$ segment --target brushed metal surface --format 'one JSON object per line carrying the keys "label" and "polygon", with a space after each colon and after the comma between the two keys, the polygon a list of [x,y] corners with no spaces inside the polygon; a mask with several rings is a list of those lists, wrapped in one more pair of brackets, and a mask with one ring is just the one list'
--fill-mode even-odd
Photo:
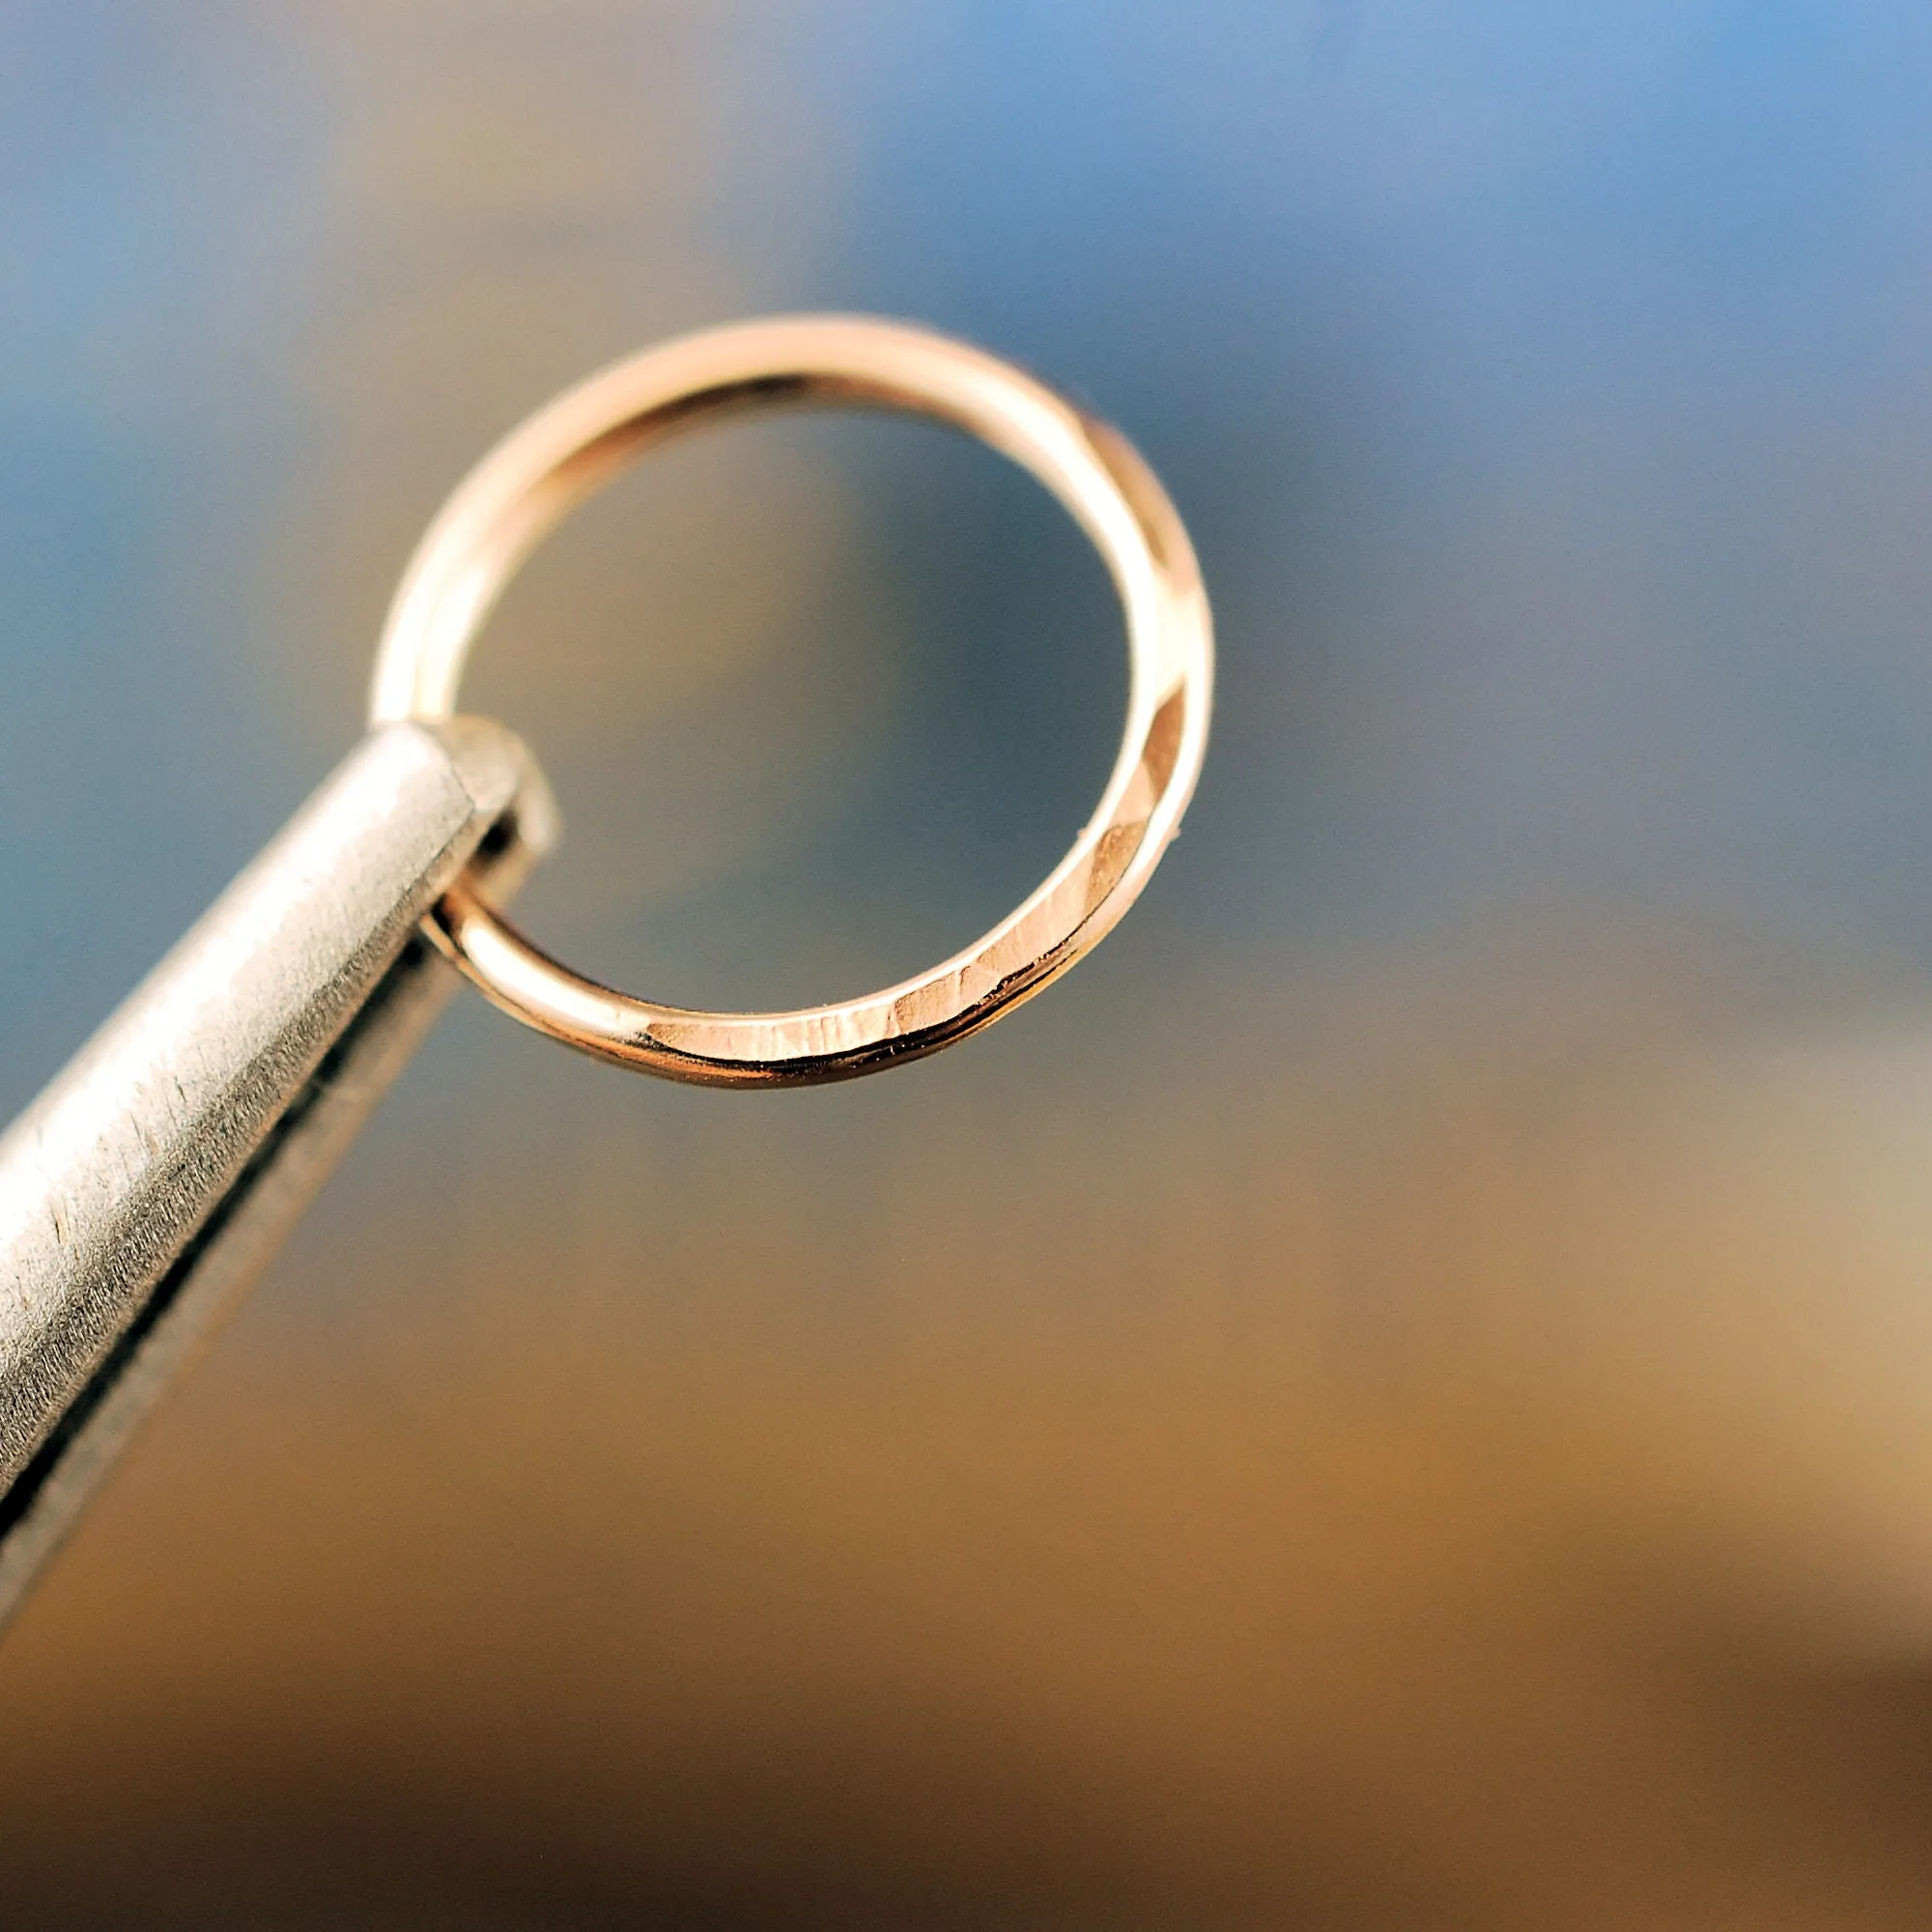
{"label": "brushed metal surface", "polygon": [[494,895],[509,891],[555,829],[549,794],[521,742],[495,723],[463,719],[386,726],[366,736],[275,838],[0,1139],[0,1619],[9,1614],[129,1432],[186,1355],[264,1264],[436,1016],[457,978],[421,932],[424,915],[473,861]]}

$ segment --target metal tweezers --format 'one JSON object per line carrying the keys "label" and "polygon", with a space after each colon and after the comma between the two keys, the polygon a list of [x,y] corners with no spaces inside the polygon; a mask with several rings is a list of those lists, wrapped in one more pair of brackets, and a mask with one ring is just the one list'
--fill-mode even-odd
{"label": "metal tweezers", "polygon": [[436,1017],[458,977],[425,933],[424,915],[465,874],[492,897],[504,897],[555,832],[551,795],[521,742],[497,724],[470,719],[391,724],[372,731],[0,1140],[0,1620],[11,1613],[133,1428],[181,1364],[270,1257]]}

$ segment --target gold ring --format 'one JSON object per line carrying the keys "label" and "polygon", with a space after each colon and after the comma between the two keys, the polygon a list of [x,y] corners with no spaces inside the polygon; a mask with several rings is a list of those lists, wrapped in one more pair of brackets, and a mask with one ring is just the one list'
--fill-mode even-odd
{"label": "gold ring", "polygon": [[448,718],[469,645],[517,565],[568,510],[665,437],[721,413],[818,402],[924,414],[972,434],[1025,468],[1066,506],[1106,559],[1123,607],[1131,665],[1122,747],[1094,816],[1043,885],[989,932],[954,956],[901,983],[858,1000],[786,1012],[728,1013],[679,1009],[633,998],[582,978],[542,952],[464,884],[450,891],[426,923],[433,936],[493,1003],[534,1027],[588,1053],[673,1078],[721,1085],[798,1084],[850,1076],[938,1049],[983,1026],[1058,977],[1112,928],[1145,885],[1190,798],[1205,752],[1212,688],[1211,620],[1196,559],[1180,519],[1152,472],[1123,438],[1016,368],[968,345],[908,325],[860,317],[801,315],[748,322],[677,338],[605,369],[558,397],[514,431],[465,478],[426,531],[400,582],[378,651],[370,722]]}

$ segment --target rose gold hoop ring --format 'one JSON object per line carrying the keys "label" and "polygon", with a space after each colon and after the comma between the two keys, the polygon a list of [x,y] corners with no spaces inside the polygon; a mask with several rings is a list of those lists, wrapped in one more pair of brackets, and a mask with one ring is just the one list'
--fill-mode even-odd
{"label": "rose gold hoop ring", "polygon": [[675,339],[604,370],[557,398],[506,438],[461,484],[426,532],[400,583],[379,649],[370,722],[448,718],[470,643],[518,564],[567,511],[668,435],[727,412],[817,402],[929,415],[977,437],[1031,471],[1077,519],[1108,564],[1124,609],[1131,666],[1124,742],[1094,815],[1047,880],[1009,917],[959,954],[902,983],[855,1001],[788,1012],[716,1013],[667,1008],[604,988],[553,960],[491,909],[467,883],[450,891],[426,925],[490,1000],[533,1027],[592,1054],[676,1079],[725,1085],[797,1084],[850,1076],[938,1049],[981,1027],[1059,976],[1111,929],[1138,895],[1177,828],[1201,768],[1210,709],[1212,625],[1197,564],[1186,532],[1159,482],[1124,439],[1012,366],[967,345],[914,327],[861,317],[801,316],[748,322]]}

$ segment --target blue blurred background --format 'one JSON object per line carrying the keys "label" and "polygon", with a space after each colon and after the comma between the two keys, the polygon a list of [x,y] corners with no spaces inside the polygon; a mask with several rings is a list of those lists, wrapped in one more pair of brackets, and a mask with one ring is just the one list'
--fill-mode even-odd
{"label": "blue blurred background", "polygon": [[[595,365],[671,331],[760,311],[836,306],[912,316],[1023,360],[1123,426],[1162,473],[1196,536],[1221,634],[1216,736],[1187,829],[1131,920],[1079,974],[984,1037],[893,1079],[784,1096],[713,1095],[623,1079],[461,1001],[220,1348],[153,1426],[0,1653],[0,1861],[19,1924],[1921,1926],[1932,1910],[1932,14],[1881,0],[969,5],[306,0],[285,7],[12,0],[0,38],[0,1106],[20,1106],[354,741],[387,591],[446,489],[519,416]],[[1125,683],[1100,567],[1035,487],[983,453],[905,424],[751,423],[666,452],[572,521],[505,600],[466,695],[532,740],[571,828],[521,909],[554,951],[618,982],[698,1005],[791,1004],[862,990],[953,950],[1022,895],[1063,850],[1106,774]]]}

